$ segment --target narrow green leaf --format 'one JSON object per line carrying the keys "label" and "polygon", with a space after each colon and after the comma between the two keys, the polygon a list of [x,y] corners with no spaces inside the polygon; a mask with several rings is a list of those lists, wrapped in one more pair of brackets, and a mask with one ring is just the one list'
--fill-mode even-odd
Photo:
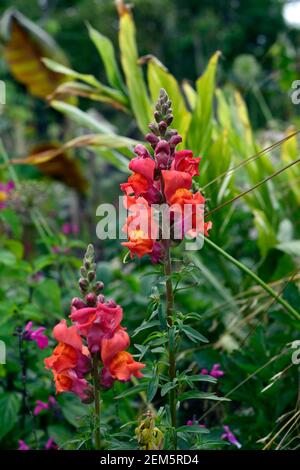
{"label": "narrow green leaf", "polygon": [[116,60],[114,48],[112,43],[110,39],[103,35],[95,29],[90,25],[88,27],[89,35],[95,46],[103,62],[105,69],[108,81],[112,87],[114,87],[118,89],[125,94],[126,93],[126,89],[122,79],[120,71]]}
{"label": "narrow green leaf", "polygon": [[215,79],[217,64],[220,54],[219,50],[212,56],[206,69],[202,76],[198,79],[196,84],[197,92],[197,96],[195,108],[192,117],[188,133],[188,147],[192,149],[197,154],[204,153],[210,144],[211,140],[213,117],[213,99],[215,91]]}
{"label": "narrow green leaf", "polygon": [[185,425],[180,427],[175,431],[179,432],[196,433],[204,434],[208,434],[209,432],[209,430],[196,424],[191,426]]}
{"label": "narrow green leaf", "polygon": [[138,54],[135,35],[135,26],[130,12],[126,10],[121,16],[120,20],[119,41],[119,45],[121,53],[121,60],[125,76],[130,99],[131,106],[139,127],[143,133],[147,132],[148,125],[152,118],[150,103],[141,67],[138,63]]}
{"label": "narrow green leaf", "polygon": [[182,329],[183,331],[190,340],[194,342],[200,341],[201,342],[208,343],[209,341],[208,339],[203,336],[203,335],[193,328],[187,325],[183,325]]}
{"label": "narrow green leaf", "polygon": [[210,400],[221,401],[231,401],[227,398],[218,396],[213,393],[201,392],[196,390],[194,391],[190,391],[182,393],[178,398],[179,401],[181,401],[193,399]]}

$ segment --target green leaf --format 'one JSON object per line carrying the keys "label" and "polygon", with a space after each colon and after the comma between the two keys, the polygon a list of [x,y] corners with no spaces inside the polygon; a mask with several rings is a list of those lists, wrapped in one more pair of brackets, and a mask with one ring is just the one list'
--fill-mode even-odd
{"label": "green leaf", "polygon": [[126,80],[131,106],[141,132],[146,133],[148,128],[148,125],[152,118],[149,99],[141,67],[138,63],[138,54],[135,35],[135,26],[130,12],[126,8],[120,18],[119,41],[119,45],[121,53],[121,60]]}
{"label": "green leaf", "polygon": [[10,239],[5,241],[5,245],[12,253],[17,259],[19,262],[22,258],[24,253],[24,248],[22,243],[17,240],[14,240]]}
{"label": "green leaf", "polygon": [[159,376],[156,368],[154,368],[153,375],[151,379],[149,381],[147,391],[147,401],[150,402],[152,401],[156,394],[159,386]]}
{"label": "green leaf", "polygon": [[15,266],[17,261],[16,257],[14,254],[7,250],[0,250],[0,265],[2,264],[6,266]]}
{"label": "green leaf", "polygon": [[197,95],[195,108],[192,117],[188,133],[188,147],[192,149],[197,154],[204,154],[209,146],[211,141],[213,117],[213,99],[215,91],[215,78],[218,59],[220,55],[219,51],[212,56],[206,69],[202,76],[196,81]]}
{"label": "green leaf", "polygon": [[91,116],[87,113],[70,104],[60,101],[56,100],[52,100],[50,104],[56,110],[61,113],[65,115],[70,119],[79,125],[91,130],[95,132],[98,132],[102,134],[112,133],[112,128],[104,123],[97,120]]}
{"label": "green leaf", "polygon": [[34,290],[32,299],[33,303],[40,307],[41,311],[46,312],[57,318],[61,318],[61,313],[62,309],[61,302],[61,292],[58,284],[55,280],[51,279],[46,279],[41,281]]}
{"label": "green leaf", "polygon": [[300,257],[300,240],[292,240],[290,241],[278,244],[276,247],[277,249],[282,251],[292,256],[296,257]]}
{"label": "green leaf", "polygon": [[82,425],[82,420],[88,415],[90,406],[86,405],[83,406],[81,401],[78,397],[69,394],[68,396],[63,397],[63,403],[60,403],[62,413],[66,420],[76,428],[80,428]]}
{"label": "green leaf", "polygon": [[256,228],[258,232],[258,245],[262,256],[265,257],[270,249],[272,249],[277,243],[276,235],[272,226],[268,218],[265,213],[259,210],[254,210],[254,223]]}
{"label": "green leaf", "polygon": [[196,424],[191,426],[185,425],[180,427],[175,431],[180,432],[195,433],[208,434],[209,432],[209,430]]}
{"label": "green leaf", "polygon": [[181,401],[193,399],[209,400],[222,401],[231,401],[227,398],[218,396],[213,393],[211,393],[201,392],[196,390],[194,391],[190,391],[182,393],[178,398],[179,401]]}
{"label": "green leaf", "polygon": [[[109,98],[112,102],[115,101],[123,106],[126,105],[126,99],[122,93],[118,90],[113,89],[103,84],[96,79],[93,75],[89,74],[83,74],[75,71],[61,64],[50,59],[45,58],[41,61],[51,70],[57,73],[69,76],[73,79],[80,80],[95,88],[95,94],[96,92],[99,100],[102,94],[104,101],[110,101],[106,99]],[[64,83],[59,87],[63,89]]]}
{"label": "green leaf", "polygon": [[182,330],[190,340],[196,343],[198,341],[202,342],[207,343],[210,341],[206,338],[196,330],[193,328],[189,326],[185,325],[183,325]]}
{"label": "green leaf", "polygon": [[126,95],[126,89],[122,79],[120,71],[116,60],[114,48],[112,43],[110,39],[100,33],[90,25],[88,26],[89,35],[95,46],[99,54],[102,59],[105,69],[108,81],[111,86],[118,89]]}
{"label": "green leaf", "polygon": [[162,397],[166,395],[170,390],[171,390],[178,386],[177,382],[169,382],[165,384],[161,387],[161,395]]}
{"label": "green leaf", "polygon": [[8,393],[4,394],[0,397],[0,417],[1,415],[0,424],[0,439],[2,439],[15,425],[17,421],[19,411],[21,407],[21,399],[19,395],[13,392]]}
{"label": "green leaf", "polygon": [[20,238],[22,232],[22,228],[20,218],[13,210],[5,208],[7,209],[1,209],[0,214],[0,219],[11,228],[14,237],[16,238]]}
{"label": "green leaf", "polygon": [[115,399],[121,399],[125,397],[145,391],[147,388],[147,383],[143,383],[136,386],[131,387],[127,389],[123,392],[116,396]]}
{"label": "green leaf", "polygon": [[132,335],[132,337],[136,336],[140,332],[153,327],[156,326],[160,325],[160,323],[158,320],[155,320],[151,321],[145,321],[136,329]]}

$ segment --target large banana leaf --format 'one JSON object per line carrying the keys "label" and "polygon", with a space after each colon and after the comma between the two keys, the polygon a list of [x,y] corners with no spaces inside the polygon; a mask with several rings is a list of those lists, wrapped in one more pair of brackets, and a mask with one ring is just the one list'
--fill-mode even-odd
{"label": "large banana leaf", "polygon": [[32,22],[17,10],[8,9],[1,19],[0,32],[1,38],[4,43],[4,54],[10,70],[15,79],[25,85],[29,92],[33,95],[44,99],[50,94],[62,83],[68,79],[67,74],[59,74],[52,71],[47,68],[42,61],[43,57],[51,58],[63,64],[67,65],[67,59],[63,52],[51,37],[36,24]]}

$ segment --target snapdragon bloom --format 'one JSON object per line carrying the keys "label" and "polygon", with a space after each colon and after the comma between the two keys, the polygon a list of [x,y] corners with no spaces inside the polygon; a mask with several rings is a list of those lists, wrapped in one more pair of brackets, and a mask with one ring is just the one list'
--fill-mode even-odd
{"label": "snapdragon bloom", "polygon": [[234,444],[237,448],[241,448],[242,446],[237,439],[230,429],[231,428],[227,425],[224,425],[223,427],[225,432],[222,434],[221,439],[229,441],[233,446]]}
{"label": "snapdragon bloom", "polygon": [[44,327],[39,327],[35,330],[33,330],[33,321],[32,323],[31,321],[26,324],[23,335],[23,339],[27,341],[35,341],[40,349],[45,349],[48,345],[48,339],[44,332],[47,329]]}
{"label": "snapdragon bloom", "polygon": [[6,207],[7,199],[8,201],[9,194],[15,187],[13,181],[9,181],[6,183],[1,183],[0,181],[0,209],[2,209]]}
{"label": "snapdragon bloom", "polygon": [[204,375],[209,375],[213,377],[218,379],[219,378],[224,376],[224,371],[220,370],[221,365],[217,363],[215,364],[214,364],[211,370],[212,371],[208,371],[208,370],[204,368],[201,370],[201,374]]}
{"label": "snapdragon bloom", "polygon": [[88,395],[89,385],[84,376],[90,369],[90,355],[87,347],[83,345],[82,340],[75,326],[67,327],[66,320],[62,320],[59,324],[54,327],[53,334],[58,343],[51,356],[45,359],[45,364],[46,368],[51,369],[53,374],[57,393],[69,391],[77,395],[82,399],[87,399]]}
{"label": "snapdragon bloom", "polygon": [[[201,234],[208,236],[208,232],[212,226],[212,222],[204,222],[204,211],[205,199],[201,193],[192,191],[192,178],[199,175],[200,157],[194,157],[192,150],[176,150],[176,146],[183,140],[176,130],[168,128],[173,120],[171,104],[165,91],[161,89],[161,94],[156,106],[156,110],[154,114],[156,122],[148,125],[152,132],[146,136],[146,140],[150,143],[153,150],[153,156],[144,145],[138,144],[134,150],[136,157],[129,162],[129,168],[133,173],[120,187],[124,194],[124,206],[129,212],[128,219],[122,230],[127,234],[128,241],[121,244],[129,249],[131,257],[149,255],[153,263],[161,261],[164,255],[164,240],[168,239],[181,241],[185,237],[194,238]],[[164,228],[157,225],[158,212],[158,205],[163,205],[168,208],[168,223],[168,233],[164,234]]]}

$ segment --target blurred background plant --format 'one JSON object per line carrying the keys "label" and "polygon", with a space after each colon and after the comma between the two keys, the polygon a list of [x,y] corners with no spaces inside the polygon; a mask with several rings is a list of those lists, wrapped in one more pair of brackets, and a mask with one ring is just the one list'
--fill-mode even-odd
{"label": "blurred background plant", "polygon": [[[214,242],[201,251],[187,255],[175,274],[177,304],[193,318],[195,330],[208,331],[209,344],[186,348],[179,360],[195,374],[220,362],[224,375],[219,380],[216,391],[232,400],[212,406],[205,401],[187,400],[180,407],[181,425],[190,420],[207,426],[211,434],[183,433],[186,448],[219,448],[228,444],[220,440],[224,425],[229,425],[244,448],[299,448],[299,370],[291,362],[291,342],[299,338],[300,178],[298,143],[299,110],[291,101],[289,94],[293,80],[298,79],[299,29],[286,22],[286,2],[271,0],[243,2],[206,1],[164,2],[164,16],[161,1],[134,1],[134,13],[138,43],[131,13],[122,1],[118,2],[119,23],[114,2],[85,0],[74,2],[28,1],[25,7],[22,0],[13,2],[17,10],[6,10],[12,3],[3,1],[1,75],[6,84],[6,103],[1,114],[1,181],[14,180],[15,187],[5,198],[5,205],[0,211],[1,239],[0,338],[7,342],[7,366],[1,366],[1,387],[0,408],[5,411],[0,430],[1,446],[15,449],[20,439],[35,447],[30,416],[22,404],[22,381],[14,331],[30,320],[47,327],[47,334],[63,310],[67,316],[82,252],[88,242],[96,242],[99,276],[123,306],[131,333],[137,335],[139,358],[146,362],[150,371],[141,389],[123,385],[107,394],[105,424],[113,448],[137,448],[134,430],[138,425],[136,419],[152,404],[157,411],[156,425],[164,424],[160,409],[162,391],[155,379],[155,353],[147,348],[147,337],[159,333],[158,323],[150,320],[157,309],[159,296],[152,267],[145,262],[122,264],[123,257],[118,240],[97,241],[95,209],[102,202],[117,202],[119,187],[135,144],[145,132],[160,88],[165,87],[173,103],[175,124],[184,139],[184,145],[203,157],[197,184],[208,200],[208,214],[214,225],[210,238]],[[83,434],[74,439],[74,428],[89,429],[75,399],[58,399],[62,411],[59,419],[38,417],[36,426],[40,449],[52,437],[59,446],[88,447],[88,438]],[[46,400],[53,391],[49,377],[42,367],[44,352],[27,348],[29,402],[32,409],[36,399]],[[77,228],[66,233],[65,224]],[[147,296],[151,293],[153,302],[147,305]],[[21,421],[20,435],[14,431]],[[32,23],[24,16],[29,10]],[[130,423],[119,431],[120,423]],[[286,309],[276,296],[289,305]]]}

